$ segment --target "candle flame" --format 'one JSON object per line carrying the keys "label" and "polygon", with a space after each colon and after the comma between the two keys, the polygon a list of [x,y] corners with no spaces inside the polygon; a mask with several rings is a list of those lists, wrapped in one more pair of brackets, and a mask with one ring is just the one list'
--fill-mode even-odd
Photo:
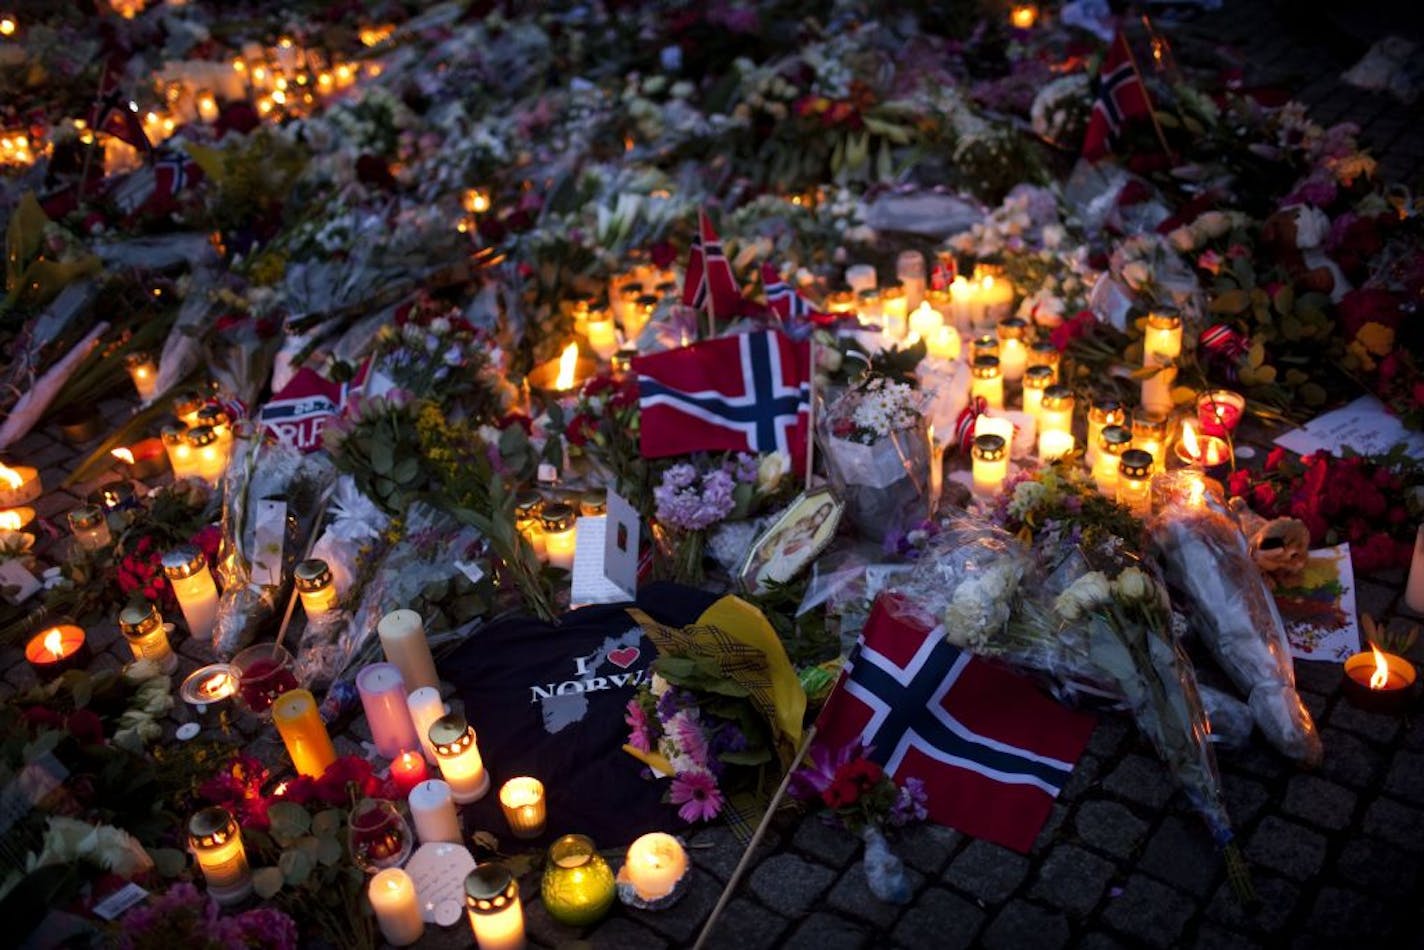
{"label": "candle flame", "polygon": [[981,279],[981,287],[985,290],[990,290],[994,287],[995,279],[993,275],[984,275]]}
{"label": "candle flame", "polygon": [[1220,464],[1222,460],[1221,455],[1221,441],[1212,437],[1207,439],[1206,444],[1205,459],[1207,466],[1214,466]]}
{"label": "candle flame", "polygon": [[462,204],[465,210],[472,214],[480,214],[488,211],[492,203],[488,191],[478,188],[471,188],[464,193]]}
{"label": "candle flame", "polygon": [[559,368],[554,388],[559,391],[570,390],[574,385],[574,379],[578,356],[578,347],[576,342],[570,342],[563,351],[559,359]]}
{"label": "candle flame", "polygon": [[23,525],[20,513],[15,510],[7,510],[5,511],[0,511],[0,530],[9,531],[17,531],[21,529]]}
{"label": "candle flame", "polygon": [[228,672],[218,672],[199,685],[198,692],[202,695],[209,698],[224,698],[232,692],[233,684],[232,678]]}
{"label": "candle flame", "polygon": [[1371,649],[1373,654],[1375,667],[1369,681],[1369,688],[1373,690],[1382,690],[1387,686],[1389,679],[1389,669],[1385,654],[1375,645],[1371,643]]}
{"label": "candle flame", "polygon": [[1036,6],[1029,4],[1013,6],[1011,13],[1011,22],[1014,27],[1020,29],[1028,29],[1035,25],[1038,14]]}
{"label": "candle flame", "polygon": [[0,481],[2,481],[12,490],[18,489],[24,481],[18,472],[0,462]]}
{"label": "candle flame", "polygon": [[135,460],[133,453],[128,447],[122,447],[111,450],[111,455],[119,461],[130,465],[134,464]]}
{"label": "candle flame", "polygon": [[50,630],[45,636],[43,643],[44,648],[56,659],[63,657],[63,639],[61,631],[57,627]]}
{"label": "candle flame", "polygon": [[1195,429],[1190,420],[1185,420],[1183,424],[1182,435],[1182,443],[1185,451],[1193,460],[1201,458],[1201,451],[1199,442],[1196,436]]}

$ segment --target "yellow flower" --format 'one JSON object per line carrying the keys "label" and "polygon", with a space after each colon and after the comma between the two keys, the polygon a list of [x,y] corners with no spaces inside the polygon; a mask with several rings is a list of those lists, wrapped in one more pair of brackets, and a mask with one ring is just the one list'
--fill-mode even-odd
{"label": "yellow flower", "polygon": [[1356,335],[1356,341],[1362,344],[1367,351],[1376,356],[1385,356],[1392,351],[1395,340],[1395,333],[1393,329],[1376,322],[1371,321],[1364,324]]}

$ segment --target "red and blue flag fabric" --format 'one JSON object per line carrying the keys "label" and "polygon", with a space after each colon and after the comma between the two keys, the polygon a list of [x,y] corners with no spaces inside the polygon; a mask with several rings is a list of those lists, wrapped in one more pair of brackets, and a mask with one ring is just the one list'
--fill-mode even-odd
{"label": "red and blue flag fabric", "polygon": [[897,617],[888,596],[878,598],[838,685],[818,719],[816,742],[838,749],[861,740],[869,749],[868,756],[900,784],[911,777],[924,781],[930,820],[1024,853],[1030,849],[1096,726],[1094,716],[1069,710],[1039,691],[1028,679],[997,664],[977,658],[947,642],[942,628],[927,629]]}
{"label": "red and blue flag fabric", "polygon": [[1115,35],[1100,67],[1098,96],[1092,108],[1083,146],[1082,157],[1090,161],[1097,161],[1111,152],[1113,143],[1129,120],[1150,115],[1152,110],[1147,90],[1134,64],[1124,35],[1120,30]]}
{"label": "red and blue flag fabric", "polygon": [[706,340],[686,347],[635,358],[631,364],[639,379],[641,453],[650,458],[720,450],[762,453],[779,450],[791,454],[794,471],[804,462],[810,387],[809,343],[795,341],[776,330],[764,330]]}
{"label": "red and blue flag fabric", "polygon": [[771,263],[763,263],[762,268],[762,279],[767,304],[780,320],[796,335],[803,335],[813,326],[825,322],[827,315],[817,310],[810,302],[781,277],[777,269]]}
{"label": "red and blue flag fabric", "polygon": [[721,241],[704,209],[699,214],[699,232],[692,245],[684,278],[682,297],[682,304],[710,313],[714,318],[727,320],[735,316],[741,308],[742,298]]}
{"label": "red and blue flag fabric", "polygon": [[152,146],[139,119],[137,105],[121,91],[119,84],[120,66],[111,60],[105,63],[100,92],[88,119],[90,128],[96,132],[102,132],[113,136],[144,152],[152,153]]}

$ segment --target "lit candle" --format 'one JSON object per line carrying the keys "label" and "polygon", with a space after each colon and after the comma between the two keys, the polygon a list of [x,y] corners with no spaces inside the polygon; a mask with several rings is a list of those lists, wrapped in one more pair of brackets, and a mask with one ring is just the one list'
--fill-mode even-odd
{"label": "lit candle", "polygon": [[896,263],[896,273],[906,300],[907,309],[913,312],[921,306],[924,300],[927,286],[925,257],[915,249],[899,252]]}
{"label": "lit candle", "polygon": [[1121,456],[1131,445],[1131,432],[1121,425],[1110,425],[1104,427],[1099,438],[1098,451],[1092,465],[1092,474],[1099,493],[1106,497],[1115,499],[1118,475],[1121,463]]}
{"label": "lit candle", "polygon": [[1412,697],[1412,688],[1417,676],[1413,664],[1403,657],[1386,653],[1370,643],[1370,651],[1355,654],[1346,660],[1343,669],[1342,690],[1352,704],[1372,712],[1397,712],[1407,707]]}
{"label": "lit candle", "polygon": [[999,357],[1004,378],[1009,381],[1021,380],[1026,369],[1028,353],[1025,340],[1027,333],[1027,323],[1019,318],[1011,317],[1000,322],[996,329],[999,346]]}
{"label": "lit candle", "polygon": [[407,697],[407,705],[425,756],[430,764],[437,764],[433,743],[429,740],[429,731],[434,722],[446,714],[446,708],[438,689],[432,685],[412,690]]}
{"label": "lit candle", "polygon": [[197,94],[196,103],[198,114],[202,122],[209,124],[215,123],[219,116],[219,108],[215,97],[210,91],[202,90]]}
{"label": "lit candle", "polygon": [[1412,611],[1416,613],[1424,613],[1424,525],[1420,525],[1416,533],[1416,539],[1404,597],[1405,604]]}
{"label": "lit candle", "polygon": [[320,716],[318,705],[312,693],[304,689],[294,689],[279,696],[271,705],[272,718],[295,768],[299,774],[315,779],[320,777],[335,760],[337,756],[325,725]]}
{"label": "lit candle", "polygon": [[189,821],[189,844],[203,873],[208,892],[219,904],[225,906],[239,903],[252,894],[252,881],[240,830],[232,815],[222,807],[212,807],[199,810]]}
{"label": "lit candle", "polygon": [[422,754],[414,750],[405,750],[393,759],[390,766],[390,776],[398,794],[404,797],[416,786],[429,778],[428,767]]}
{"label": "lit candle", "polygon": [[[439,679],[420,614],[407,608],[388,612],[377,625],[377,631],[386,659],[397,667],[407,691],[429,686],[439,687]],[[414,747],[417,743],[410,743],[405,747]]]}
{"label": "lit candle", "polygon": [[[976,301],[979,321],[976,328],[988,329],[1009,316],[1012,311],[1014,296],[1014,289],[1011,283],[1000,274],[988,273],[979,277],[979,289]],[[982,267],[975,271],[986,269]]]}
{"label": "lit candle", "polygon": [[975,437],[971,452],[973,487],[974,493],[981,497],[991,497],[997,495],[1002,489],[1007,478],[1009,462],[1005,439],[998,435],[980,435]]}
{"label": "lit candle", "polygon": [[1144,451],[1153,456],[1154,470],[1158,472],[1165,471],[1166,452],[1165,451],[1168,417],[1164,414],[1153,413],[1140,407],[1132,414],[1131,425],[1133,447]]}
{"label": "lit candle", "polygon": [[233,657],[230,668],[237,681],[237,691],[243,702],[251,711],[259,715],[267,714],[278,698],[300,687],[295,672],[295,662],[289,651],[277,643],[270,641],[252,645],[240,651]]}
{"label": "lit candle", "polygon": [[549,849],[541,882],[541,895],[546,910],[555,921],[574,927],[588,926],[602,919],[616,898],[616,881],[610,868],[597,851],[592,840],[582,835],[570,834],[559,838]]}
{"label": "lit candle", "polygon": [[80,549],[91,552],[96,551],[109,545],[113,541],[105,512],[97,506],[86,505],[71,510],[67,516],[71,530]]}
{"label": "lit candle", "polygon": [[336,608],[338,599],[331,571],[325,560],[312,558],[299,562],[294,569],[294,582],[308,620],[313,620]]}
{"label": "lit candle", "polygon": [[925,339],[929,356],[943,360],[950,361],[958,360],[961,354],[961,338],[955,327],[942,325],[935,329],[931,335]]}
{"label": "lit candle", "polygon": [[609,308],[615,320],[624,327],[627,338],[631,340],[633,336],[627,333],[629,326],[635,325],[637,301],[644,294],[644,286],[627,275],[620,275],[613,278],[610,283]]}
{"label": "lit candle", "polygon": [[462,194],[462,206],[467,213],[474,214],[482,214],[490,210],[491,204],[489,190],[481,188],[469,188]]}
{"label": "lit candle", "polygon": [[1151,454],[1139,448],[1131,448],[1123,452],[1120,461],[1116,492],[1116,503],[1127,508],[1137,517],[1146,519],[1151,513],[1150,481],[1154,462]]}
{"label": "lit candle", "polygon": [[1038,455],[1045,461],[1060,458],[1072,451],[1075,445],[1072,429],[1075,400],[1072,390],[1067,386],[1055,385],[1045,390],[1037,420],[1039,428],[1038,443]]}
{"label": "lit candle", "polygon": [[158,368],[152,357],[148,352],[139,351],[128,354],[124,359],[124,365],[131,378],[141,402],[146,403],[152,400],[155,394],[158,378]]}
{"label": "lit candle", "polygon": [[424,932],[424,924],[414,882],[408,873],[399,868],[386,868],[373,875],[368,888],[368,898],[375,913],[381,934],[390,945],[398,947],[408,946],[421,938]]}
{"label": "lit candle", "polygon": [[449,784],[454,801],[460,804],[467,804],[478,800],[486,794],[491,781],[484,767],[474,732],[461,714],[451,714],[441,718],[431,727],[430,738],[435,747],[437,759],[444,780]]}
{"label": "lit candle", "polygon": [[856,311],[862,322],[875,323],[880,323],[882,314],[882,301],[880,292],[873,286],[856,291]]}
{"label": "lit candle", "polygon": [[183,682],[180,688],[180,694],[186,702],[197,707],[200,713],[209,705],[227,699],[235,693],[237,684],[228,664],[211,664],[194,671]]}
{"label": "lit candle", "polygon": [[164,442],[158,438],[145,438],[128,446],[111,450],[111,455],[122,462],[131,478],[148,479],[161,475],[169,466]]}
{"label": "lit candle", "polygon": [[1204,433],[1221,438],[1225,438],[1234,433],[1244,413],[1246,400],[1239,394],[1225,389],[1216,389],[1202,393],[1197,399],[1198,420]]}
{"label": "lit candle", "polygon": [[230,452],[230,447],[233,440],[232,418],[224,407],[214,404],[209,404],[200,409],[197,415],[197,423],[199,427],[206,426],[212,429],[225,453]]}
{"label": "lit candle", "polygon": [[1230,460],[1231,454],[1230,447],[1224,439],[1205,434],[1198,436],[1191,420],[1185,420],[1182,429],[1180,441],[1176,445],[1176,453],[1179,461],[1190,467],[1199,467],[1214,477],[1224,474],[1224,470]]}
{"label": "lit candle", "polygon": [[410,791],[407,799],[417,835],[421,843],[443,842],[460,843],[462,839],[459,819],[448,783],[437,779],[428,779],[419,783]]}
{"label": "lit candle", "polygon": [[628,879],[638,896],[647,901],[657,900],[670,894],[688,869],[686,852],[676,838],[666,833],[654,832],[638,837],[628,848],[625,867]]}
{"label": "lit candle", "polygon": [[406,701],[407,694],[400,670],[392,662],[371,664],[363,668],[356,677],[356,684],[370,728],[373,743],[380,755],[392,760],[404,750],[417,747],[419,743]]}
{"label": "lit candle", "polygon": [[983,397],[990,408],[1002,409],[1004,404],[1004,387],[998,359],[994,357],[977,357],[972,365],[971,398]]}
{"label": "lit candle", "polygon": [[972,359],[978,359],[982,357],[993,357],[997,359],[999,355],[999,341],[997,335],[992,333],[976,335],[971,342],[971,351]]}
{"label": "lit candle", "polygon": [[619,348],[614,321],[606,316],[606,311],[598,311],[599,318],[590,317],[585,326],[585,331],[590,349],[603,361],[608,361]]}
{"label": "lit candle", "polygon": [[543,506],[543,497],[536,491],[529,488],[518,493],[515,500],[515,519],[517,531],[529,542],[538,558],[542,561],[547,559],[545,537],[540,516]]}
{"label": "lit candle", "polygon": [[187,441],[185,428],[173,426],[163,428],[161,436],[175,480],[197,476],[195,456]]}
{"label": "lit candle", "polygon": [[544,788],[541,782],[531,777],[518,777],[506,781],[499,791],[500,804],[508,825],[515,837],[525,839],[538,837],[544,830],[546,818]]}
{"label": "lit candle", "polygon": [[1045,391],[1054,384],[1054,373],[1049,367],[1041,365],[1027,367],[1023,379],[1022,391],[1024,412],[1037,421],[1043,402]]}
{"label": "lit candle", "polygon": [[26,659],[31,665],[40,679],[47,681],[70,669],[80,668],[88,664],[89,650],[83,629],[73,624],[62,624],[47,629],[37,634],[28,641],[25,650]]}
{"label": "lit candle", "polygon": [[1032,28],[1038,19],[1038,7],[1033,4],[1018,4],[1011,7],[1010,18],[1013,28],[1024,30]]}
{"label": "lit candle", "polygon": [[951,282],[949,289],[953,325],[963,335],[971,332],[974,324],[974,310],[977,299],[977,288],[964,275],[958,275]]}
{"label": "lit candle", "polygon": [[1101,440],[1102,431],[1108,426],[1126,426],[1126,410],[1114,399],[1105,397],[1096,399],[1091,404],[1088,412],[1087,461],[1090,466],[1095,464]]}
{"label": "lit candle", "polygon": [[498,864],[487,864],[477,868],[467,876],[465,884],[467,916],[479,950],[523,950],[526,946],[524,930],[524,917],[517,883],[506,868]]}
{"label": "lit candle", "polygon": [[904,340],[908,331],[908,314],[909,310],[905,292],[900,287],[890,287],[882,292],[880,301],[883,336],[890,342],[899,342]]}
{"label": "lit candle", "polygon": [[1061,354],[1051,341],[1039,340],[1029,344],[1027,364],[1029,368],[1036,366],[1048,366],[1052,372],[1052,383],[1060,382],[1060,372]]}
{"label": "lit candle", "polygon": [[170,674],[177,669],[178,658],[171,648],[162,616],[155,604],[148,602],[141,605],[127,606],[119,613],[118,624],[135,660],[150,660],[158,664],[163,671]]}
{"label": "lit candle", "polygon": [[198,412],[206,405],[206,400],[194,391],[186,391],[174,397],[173,404],[174,413],[184,425],[191,428],[198,424]]}
{"label": "lit candle", "polygon": [[1166,413],[1173,409],[1172,389],[1176,376],[1176,362],[1181,353],[1183,332],[1181,317],[1172,311],[1150,313],[1147,322],[1144,339],[1144,368],[1161,367],[1160,371],[1143,380],[1141,400],[1143,406],[1153,412]]}
{"label": "lit candle", "polygon": [[17,508],[0,510],[0,532],[7,531],[14,532],[21,531],[35,520],[36,513],[34,507],[22,506]]}
{"label": "lit candle", "polygon": [[37,469],[29,466],[10,466],[0,463],[0,509],[15,508],[33,501],[39,497],[42,492],[42,483]]}
{"label": "lit candle", "polygon": [[562,502],[557,502],[544,505],[540,517],[548,563],[553,567],[572,570],[576,541],[576,518],[572,507]]}
{"label": "lit candle", "polygon": [[909,330],[912,335],[929,343],[944,326],[943,316],[926,302],[922,301],[909,315]]}
{"label": "lit candle", "polygon": [[162,562],[165,575],[173,590],[191,637],[207,640],[211,638],[216,622],[218,602],[218,592],[205,556],[198,548],[185,546],[174,549],[163,555]]}
{"label": "lit candle", "polygon": [[186,438],[194,460],[192,473],[214,487],[218,486],[226,470],[227,457],[216,433],[209,426],[198,426],[187,431]]}
{"label": "lit candle", "polygon": [[845,281],[852,291],[858,294],[867,290],[876,290],[878,283],[877,271],[873,265],[863,264],[855,264],[846,268],[845,275]]}

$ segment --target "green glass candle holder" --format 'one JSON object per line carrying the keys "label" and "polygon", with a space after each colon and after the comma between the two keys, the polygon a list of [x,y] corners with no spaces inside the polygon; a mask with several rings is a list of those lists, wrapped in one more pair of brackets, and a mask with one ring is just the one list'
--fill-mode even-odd
{"label": "green glass candle holder", "polygon": [[557,839],[548,850],[541,888],[543,902],[550,916],[560,923],[575,927],[589,926],[605,916],[616,898],[616,881],[610,867],[598,853],[592,840],[584,835],[569,834]]}

